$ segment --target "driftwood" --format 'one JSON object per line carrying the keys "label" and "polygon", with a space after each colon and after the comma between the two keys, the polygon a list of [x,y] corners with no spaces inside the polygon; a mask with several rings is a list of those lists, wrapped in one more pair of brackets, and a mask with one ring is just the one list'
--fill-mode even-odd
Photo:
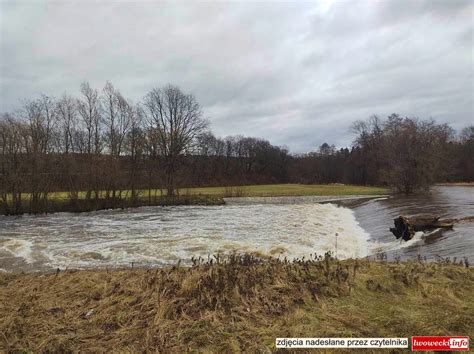
{"label": "driftwood", "polygon": [[401,238],[406,241],[412,239],[416,231],[427,231],[437,229],[439,228],[444,229],[449,229],[453,228],[454,223],[460,220],[456,219],[441,219],[437,216],[422,216],[412,217],[400,216],[394,220],[394,227],[389,229],[397,239]]}

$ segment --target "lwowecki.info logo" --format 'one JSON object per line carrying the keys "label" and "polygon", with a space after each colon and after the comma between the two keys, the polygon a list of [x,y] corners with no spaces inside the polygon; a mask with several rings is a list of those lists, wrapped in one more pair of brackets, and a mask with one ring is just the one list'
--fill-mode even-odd
{"label": "lwowecki.info logo", "polygon": [[412,336],[412,350],[424,350],[437,351],[435,350],[444,351],[469,351],[469,336]]}

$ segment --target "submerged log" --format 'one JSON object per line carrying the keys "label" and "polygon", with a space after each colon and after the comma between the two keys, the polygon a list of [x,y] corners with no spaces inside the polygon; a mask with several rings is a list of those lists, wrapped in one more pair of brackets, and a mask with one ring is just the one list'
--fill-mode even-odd
{"label": "submerged log", "polygon": [[458,219],[442,219],[441,221],[439,216],[422,216],[412,217],[400,216],[394,220],[394,227],[389,229],[397,239],[401,238],[406,241],[412,239],[416,231],[426,231],[433,230],[438,228],[447,229],[451,229],[457,220]]}

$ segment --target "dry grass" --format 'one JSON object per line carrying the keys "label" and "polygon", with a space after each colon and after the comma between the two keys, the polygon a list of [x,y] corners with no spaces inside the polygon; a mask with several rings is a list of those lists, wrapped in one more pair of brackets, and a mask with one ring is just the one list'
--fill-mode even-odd
{"label": "dry grass", "polygon": [[336,261],[329,256],[291,262],[260,258],[253,255],[232,255],[224,259],[217,256],[210,261],[194,260],[194,266],[189,268],[100,270],[90,271],[70,271],[57,274],[0,274],[0,351],[11,352],[25,351],[44,352],[84,351],[89,352],[117,351],[124,352],[148,351],[171,352],[250,352],[274,350],[275,337],[317,336],[338,337],[355,336],[370,337],[426,335],[474,335],[474,271],[463,266],[446,262],[426,263],[417,261],[394,263],[360,260]]}

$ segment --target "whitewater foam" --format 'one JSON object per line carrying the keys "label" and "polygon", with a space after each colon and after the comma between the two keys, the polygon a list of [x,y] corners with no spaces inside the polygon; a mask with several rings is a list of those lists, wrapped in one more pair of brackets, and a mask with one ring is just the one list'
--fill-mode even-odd
{"label": "whitewater foam", "polygon": [[8,252],[15,257],[22,258],[27,264],[33,263],[32,250],[33,246],[33,242],[28,240],[18,239],[7,239],[5,240],[0,240],[0,249]]}
{"label": "whitewater foam", "polygon": [[[37,219],[32,218],[24,223],[7,223],[0,233],[0,247],[28,262],[39,266],[57,268],[83,268],[107,266],[126,266],[132,263],[148,265],[165,265],[176,264],[179,260],[188,261],[193,257],[205,257],[220,252],[257,252],[261,254],[291,258],[299,258],[313,254],[321,255],[328,251],[335,253],[339,259],[367,256],[369,234],[359,226],[352,210],[332,204],[303,203],[299,204],[260,204],[211,207],[175,207],[171,208],[149,207],[132,210],[91,213],[85,215],[55,214],[41,219],[41,224],[35,225]],[[22,239],[13,239],[11,235],[22,235]]]}

